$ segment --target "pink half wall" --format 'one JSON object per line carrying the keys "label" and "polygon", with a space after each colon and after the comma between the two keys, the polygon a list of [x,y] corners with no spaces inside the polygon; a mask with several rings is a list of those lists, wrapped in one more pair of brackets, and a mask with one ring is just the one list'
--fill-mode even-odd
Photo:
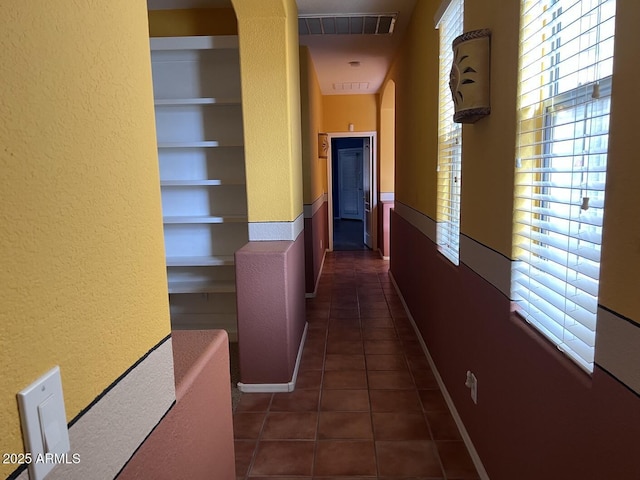
{"label": "pink half wall", "polygon": [[238,340],[240,363],[240,379],[242,384],[285,384],[294,380],[293,375],[305,325],[305,278],[304,235],[300,234],[295,241],[258,241],[250,242],[236,252],[236,286],[237,296]]}
{"label": "pink half wall", "polygon": [[230,380],[228,337],[224,330],[203,331],[173,331],[172,336],[176,390],[176,403],[134,454],[118,476],[118,480],[138,480],[143,479],[166,480],[184,479],[197,480],[236,480],[235,469]]}

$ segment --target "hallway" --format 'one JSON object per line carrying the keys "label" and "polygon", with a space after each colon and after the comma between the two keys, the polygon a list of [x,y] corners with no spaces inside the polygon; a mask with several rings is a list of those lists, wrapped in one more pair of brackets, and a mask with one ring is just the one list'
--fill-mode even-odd
{"label": "hallway", "polygon": [[424,355],[410,322],[388,276],[388,263],[371,251],[328,252],[325,262],[317,297],[307,300],[308,332],[295,392],[289,393],[263,394],[243,394],[234,416],[237,479],[388,479],[475,480],[479,478]]}

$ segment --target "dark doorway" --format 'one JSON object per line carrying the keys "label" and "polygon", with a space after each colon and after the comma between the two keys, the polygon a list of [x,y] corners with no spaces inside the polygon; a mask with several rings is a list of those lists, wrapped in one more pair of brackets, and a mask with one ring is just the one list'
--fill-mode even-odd
{"label": "dark doorway", "polygon": [[364,242],[363,163],[364,147],[364,138],[341,138],[332,140],[332,172],[333,216],[333,250],[366,250],[367,247]]}

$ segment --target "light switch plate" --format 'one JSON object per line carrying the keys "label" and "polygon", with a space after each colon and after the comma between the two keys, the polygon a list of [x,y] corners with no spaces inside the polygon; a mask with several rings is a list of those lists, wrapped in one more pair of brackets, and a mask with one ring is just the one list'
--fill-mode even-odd
{"label": "light switch plate", "polygon": [[65,454],[70,450],[70,446],[60,372],[60,368],[57,366],[17,394],[26,453],[31,453],[31,461],[29,465],[29,472],[30,480],[40,480],[52,470],[56,464],[55,455]]}

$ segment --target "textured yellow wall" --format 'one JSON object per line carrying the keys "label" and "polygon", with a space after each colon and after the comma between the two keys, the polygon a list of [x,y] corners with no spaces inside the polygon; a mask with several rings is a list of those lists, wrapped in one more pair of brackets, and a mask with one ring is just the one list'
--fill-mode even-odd
{"label": "textured yellow wall", "polygon": [[237,24],[234,10],[230,8],[217,8],[213,9],[189,9],[167,10],[154,10],[148,12],[149,28],[149,36],[154,37],[181,36],[216,35],[237,35]]}
{"label": "textured yellow wall", "polygon": [[438,70],[438,38],[437,32],[433,27],[433,16],[440,2],[435,0],[424,0],[417,3],[406,35],[387,77],[396,82],[396,148],[395,199],[435,219],[436,193],[437,135],[438,94],[437,96]]}
{"label": "textured yellow wall", "polygon": [[[76,416],[121,374],[170,332],[152,96],[146,6],[145,2],[128,0],[63,2],[8,0],[3,2],[0,18],[0,171],[0,286],[0,364],[2,368],[0,400],[0,452],[19,452],[23,449],[15,394],[56,364],[61,368],[68,420]],[[0,477],[5,478],[16,466],[0,464]]]}
{"label": "textured yellow wall", "polygon": [[323,96],[323,128],[325,132],[335,133],[336,132],[347,132],[349,123],[353,123],[355,132],[377,131],[378,106],[377,95],[369,94],[362,95],[328,95]]}
{"label": "textured yellow wall", "polygon": [[380,182],[379,192],[394,192],[395,174],[394,172],[395,164],[395,94],[396,96],[395,84],[394,80],[389,80],[384,86],[380,102],[380,115],[379,140],[380,146],[379,150]]}
{"label": "textured yellow wall", "polygon": [[243,113],[249,222],[292,221],[302,213],[303,202],[302,187],[302,166],[299,51],[297,28],[297,7],[294,0],[233,0],[238,23],[242,80]]}
{"label": "textured yellow wall", "polygon": [[513,206],[513,193],[515,162],[516,106],[518,66],[519,2],[504,2],[500,0],[491,0],[484,2],[465,1],[465,31],[489,27],[494,33],[491,40],[491,115],[475,123],[463,126],[462,186],[461,207],[461,232],[507,256],[511,257]]}
{"label": "textured yellow wall", "polygon": [[326,160],[318,157],[318,133],[322,132],[322,96],[317,76],[308,47],[302,46],[300,50],[302,131],[303,159],[303,178],[304,204],[311,204],[325,192],[327,183],[326,174],[327,169]]}
{"label": "textured yellow wall", "polygon": [[615,53],[611,112],[608,167],[599,302],[608,307],[640,323],[640,226],[638,210],[640,203],[640,189],[638,183],[640,176],[640,163],[637,152],[638,144],[637,113],[640,109],[640,97],[637,90],[637,80],[640,75],[640,64],[638,60],[638,46],[640,42],[640,2],[618,0],[617,7]]}

